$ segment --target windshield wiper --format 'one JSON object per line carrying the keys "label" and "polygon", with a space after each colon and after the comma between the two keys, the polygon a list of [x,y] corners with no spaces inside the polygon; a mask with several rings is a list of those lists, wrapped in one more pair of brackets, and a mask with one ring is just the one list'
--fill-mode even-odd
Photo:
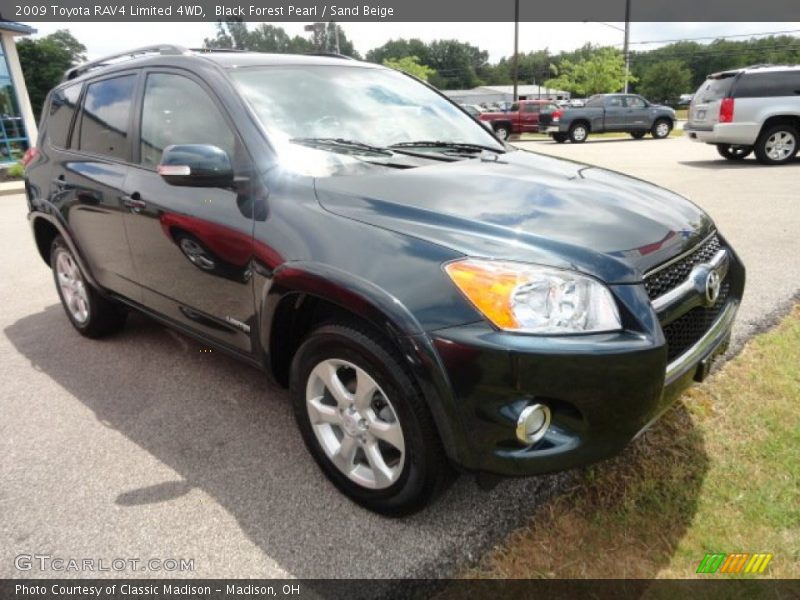
{"label": "windshield wiper", "polygon": [[321,137],[317,138],[311,137],[304,137],[302,138],[293,138],[289,140],[292,143],[322,148],[337,149],[366,152],[388,156],[395,154],[389,149],[371,145],[355,140],[350,140],[339,138],[329,138]]}
{"label": "windshield wiper", "polygon": [[422,140],[420,141],[402,142],[393,144],[389,146],[390,149],[403,148],[417,148],[450,149],[468,153],[476,153],[484,151],[490,151],[500,154],[505,153],[505,150],[477,144],[457,142],[452,142],[433,140]]}

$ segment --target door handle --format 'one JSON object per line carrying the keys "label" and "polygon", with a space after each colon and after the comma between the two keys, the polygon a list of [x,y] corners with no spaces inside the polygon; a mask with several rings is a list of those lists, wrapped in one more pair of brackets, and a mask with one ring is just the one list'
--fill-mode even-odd
{"label": "door handle", "polygon": [[63,174],[52,180],[52,184],[53,184],[59,193],[72,188],[72,186],[67,183]]}
{"label": "door handle", "polygon": [[129,195],[124,195],[120,197],[124,205],[129,208],[134,212],[138,213],[139,212],[146,207],[146,202],[141,199],[141,195],[137,192],[133,192],[133,193]]}

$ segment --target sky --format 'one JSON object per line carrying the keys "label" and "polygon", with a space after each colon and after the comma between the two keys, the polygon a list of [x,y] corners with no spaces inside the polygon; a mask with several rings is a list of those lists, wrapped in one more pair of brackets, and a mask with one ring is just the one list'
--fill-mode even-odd
{"label": "sky", "polygon": [[[214,22],[192,23],[60,23],[30,23],[38,32],[37,36],[46,35],[60,29],[66,28],[87,47],[89,60],[140,46],[161,43],[172,43],[189,47],[200,47],[205,37],[213,37],[216,31]],[[488,51],[491,63],[513,53],[513,23],[352,23],[340,23],[361,55],[391,39],[416,37],[428,42],[437,39],[456,39],[470,43]],[[528,52],[546,48],[555,53],[580,47],[586,43],[623,46],[623,33],[613,27],[623,28],[624,23],[528,23],[520,23],[520,52]],[[783,31],[793,31],[792,35],[800,36],[800,22],[766,23],[631,23],[631,48],[638,50],[651,49],[663,44],[645,42],[704,37],[715,37]],[[284,28],[289,35],[308,35],[303,30],[305,23],[285,23],[272,23]]]}

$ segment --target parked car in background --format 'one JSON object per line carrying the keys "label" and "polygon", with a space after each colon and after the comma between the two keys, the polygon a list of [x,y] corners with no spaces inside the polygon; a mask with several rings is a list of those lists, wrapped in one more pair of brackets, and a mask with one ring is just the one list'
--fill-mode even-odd
{"label": "parked car in background", "polygon": [[691,104],[694,94],[681,94],[677,103],[678,107],[687,107]]}
{"label": "parked car in background", "polygon": [[[439,92],[400,72],[370,63],[324,56],[194,51],[162,44],[72,67],[46,100],[37,145],[26,155],[25,188],[33,237],[73,328],[88,339],[112,335],[124,326],[128,311],[138,311],[268,373],[288,394],[301,437],[325,476],[354,501],[381,514],[404,515],[425,507],[460,471],[505,476],[528,476],[575,468],[614,456],[665,412],[691,382],[704,379],[714,358],[725,349],[743,293],[745,273],[739,258],[708,215],[682,196],[623,174],[508,147]],[[304,477],[303,472],[269,473],[270,456],[248,457],[252,477]],[[142,364],[141,378],[180,380],[178,356],[167,368]],[[239,371],[255,394],[269,394],[269,385],[254,372]],[[39,339],[69,334],[48,322]],[[112,371],[104,394],[114,393]],[[267,413],[280,394],[258,410]],[[106,344],[95,352],[121,351]]]}
{"label": "parked car in background", "polygon": [[688,121],[684,129],[686,135],[693,141],[715,145],[720,155],[729,160],[742,160],[754,152],[759,162],[769,165],[785,164],[793,160],[800,148],[800,65],[788,66],[760,65],[711,74],[695,94],[689,110]]}
{"label": "parked car in background", "polygon": [[511,105],[510,110],[506,112],[484,112],[478,117],[482,121],[490,123],[497,136],[501,139],[506,140],[513,134],[530,133],[536,133],[544,131],[560,115],[561,110],[553,101],[545,100],[522,100]]}
{"label": "parked car in background", "polygon": [[582,98],[574,98],[569,100],[569,106],[573,108],[580,108],[584,106],[585,106],[586,100]]}
{"label": "parked car in background", "polygon": [[460,106],[472,116],[477,119],[483,112],[485,112],[483,108],[478,105],[474,104],[461,104]]}
{"label": "parked car in background", "polygon": [[569,108],[545,131],[557,142],[562,143],[569,140],[575,143],[583,143],[591,133],[614,132],[628,132],[636,139],[642,139],[648,132],[656,139],[666,138],[674,126],[676,118],[675,110],[667,106],[652,104],[641,96],[633,94],[603,94],[590,97],[583,108]]}

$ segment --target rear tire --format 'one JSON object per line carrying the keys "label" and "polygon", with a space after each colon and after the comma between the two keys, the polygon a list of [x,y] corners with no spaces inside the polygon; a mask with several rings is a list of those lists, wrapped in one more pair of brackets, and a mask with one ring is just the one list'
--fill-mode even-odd
{"label": "rear tire", "polygon": [[127,312],[120,304],[104,297],[88,283],[69,247],[61,236],[57,236],[52,242],[50,256],[51,266],[60,300],[71,323],[80,334],[90,338],[100,338],[118,332],[125,324]]}
{"label": "rear tire", "polygon": [[800,146],[798,142],[799,136],[797,128],[787,123],[773,126],[762,132],[755,145],[754,149],[757,160],[763,164],[770,165],[786,164],[794,159]]}
{"label": "rear tire", "polygon": [[725,144],[718,144],[717,149],[718,153],[724,158],[728,160],[737,161],[743,160],[753,152],[753,147],[751,146]]}
{"label": "rear tire", "polygon": [[651,134],[654,139],[663,139],[668,137],[673,127],[672,122],[668,119],[658,119],[653,125],[651,130]]}
{"label": "rear tire", "polygon": [[561,144],[566,142],[568,138],[568,135],[564,133],[556,133],[551,135],[552,139],[557,143]]}
{"label": "rear tire", "polygon": [[309,335],[299,348],[292,362],[290,385],[295,418],[308,450],[330,481],[352,500],[370,510],[389,516],[407,515],[424,508],[451,480],[452,472],[425,400],[393,349],[367,328],[329,323],[318,328]]}
{"label": "rear tire", "polygon": [[588,137],[589,131],[588,126],[583,123],[578,123],[571,126],[569,132],[569,138],[572,143],[584,143]]}
{"label": "rear tire", "polygon": [[494,129],[496,136],[503,141],[507,141],[511,136],[511,132],[510,128],[506,125],[497,125]]}
{"label": "rear tire", "polygon": [[635,132],[630,132],[631,137],[638,140],[644,138],[646,132],[642,131],[637,131]]}

